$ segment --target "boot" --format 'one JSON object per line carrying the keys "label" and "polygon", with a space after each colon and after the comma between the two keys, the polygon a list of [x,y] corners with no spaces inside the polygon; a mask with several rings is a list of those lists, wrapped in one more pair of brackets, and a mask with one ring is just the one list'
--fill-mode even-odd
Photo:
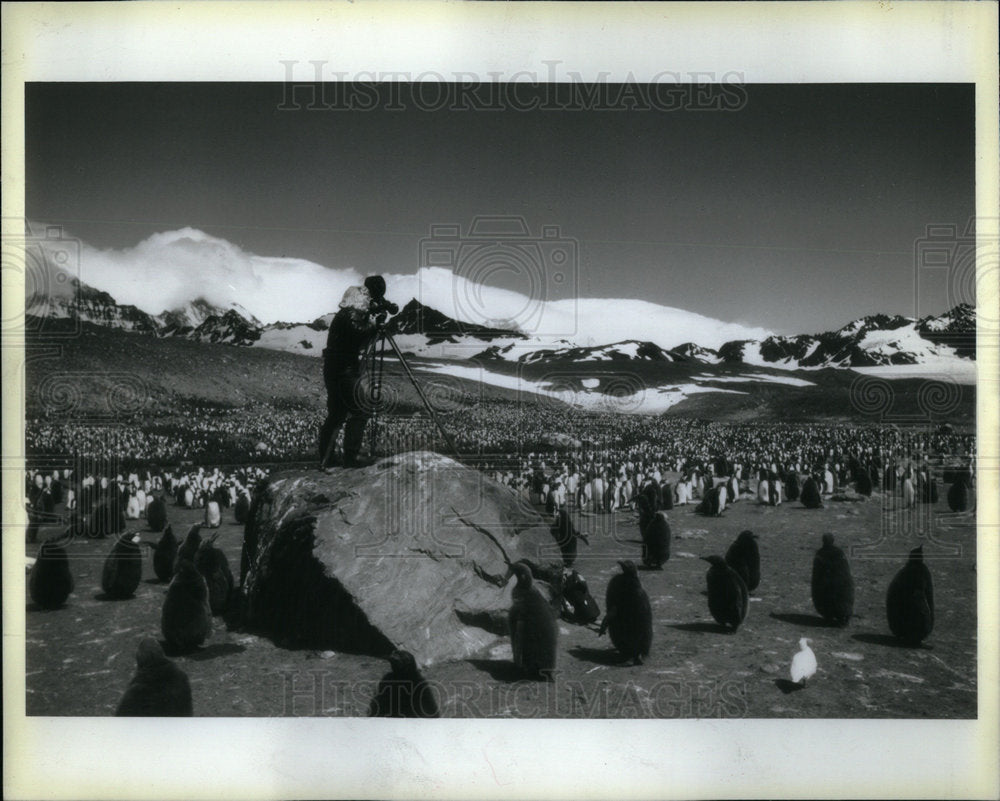
{"label": "boot", "polygon": [[362,468],[374,464],[375,459],[365,456],[361,456],[356,453],[345,453],[344,460],[344,466],[348,468]]}

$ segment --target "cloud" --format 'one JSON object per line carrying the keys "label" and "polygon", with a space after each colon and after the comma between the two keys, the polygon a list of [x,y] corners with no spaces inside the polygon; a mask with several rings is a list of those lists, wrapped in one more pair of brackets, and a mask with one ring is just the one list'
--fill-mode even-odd
{"label": "cloud", "polygon": [[[257,256],[226,240],[192,228],[154,234],[130,249],[101,250],[80,242],[78,273],[82,282],[111,294],[119,304],[131,304],[153,315],[179,307],[199,297],[223,308],[237,303],[263,322],[308,322],[335,310],[346,288],[363,282],[363,276],[351,268],[332,268],[302,259]],[[487,286],[443,267],[424,267],[415,274],[386,274],[388,298],[402,305],[414,298],[454,319],[496,327],[515,328],[539,338],[554,340],[565,339],[581,345],[599,345],[630,339],[648,340],[667,348],[691,341],[715,349],[727,340],[765,338],[770,331],[728,323],[678,309],[632,299],[573,298],[554,301],[544,301],[546,274],[540,269],[537,275],[525,275],[524,292]]]}
{"label": "cloud", "polygon": [[259,256],[245,251],[233,243],[192,228],[154,234],[131,248],[119,250],[99,250],[82,241],[79,246],[78,276],[85,284],[108,292],[121,304],[129,304],[155,315],[201,296],[214,305],[225,307],[237,302],[264,322],[284,321],[309,321],[336,308],[345,289],[362,281],[363,277],[352,269],[333,269],[302,259]]}

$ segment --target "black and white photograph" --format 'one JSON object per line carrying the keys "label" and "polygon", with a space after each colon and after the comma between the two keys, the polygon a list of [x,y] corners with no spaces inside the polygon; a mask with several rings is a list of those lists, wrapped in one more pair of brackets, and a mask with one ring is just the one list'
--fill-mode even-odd
{"label": "black and white photograph", "polygon": [[[4,609],[25,609],[17,705],[26,724],[59,728],[104,717],[110,732],[185,732],[179,716],[235,727],[345,725],[364,736],[398,730],[417,743],[443,725],[490,726],[473,786],[502,795],[547,792],[529,784],[514,756],[488,757],[490,744],[546,724],[570,747],[579,725],[587,747],[627,748],[614,727],[692,725],[729,732],[756,720],[780,741],[805,723],[836,733],[891,723],[920,742],[924,726],[995,726],[994,650],[996,573],[997,199],[983,203],[984,178],[996,181],[995,142],[983,148],[983,78],[764,77],[734,60],[606,73],[552,57],[539,39],[528,58],[507,53],[505,69],[403,71],[363,64],[338,62],[336,52],[281,47],[268,73],[61,75],[57,68],[19,83],[24,206],[4,218],[3,287],[16,286],[24,309],[4,316],[4,360],[17,358],[19,401],[4,392]],[[401,798],[451,786],[423,762],[431,785],[372,784],[366,792]],[[752,794],[777,791],[708,785],[701,792]],[[646,782],[636,794],[674,795],[681,790]],[[333,778],[316,793],[343,793]]]}

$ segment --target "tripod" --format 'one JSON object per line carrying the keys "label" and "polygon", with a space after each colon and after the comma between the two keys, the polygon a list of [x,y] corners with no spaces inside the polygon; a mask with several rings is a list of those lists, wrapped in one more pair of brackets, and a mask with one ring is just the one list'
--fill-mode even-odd
{"label": "tripod", "polygon": [[[378,413],[382,395],[383,375],[387,341],[404,370],[407,377],[457,460],[461,461],[461,456],[449,432],[445,429],[393,337],[386,329],[383,322],[377,324],[376,334],[367,347],[362,357],[364,371],[368,377],[370,392],[368,401],[371,405],[371,427],[369,431],[370,452],[374,455],[377,443],[379,426]],[[335,447],[336,437],[332,435],[320,464],[326,464]]]}

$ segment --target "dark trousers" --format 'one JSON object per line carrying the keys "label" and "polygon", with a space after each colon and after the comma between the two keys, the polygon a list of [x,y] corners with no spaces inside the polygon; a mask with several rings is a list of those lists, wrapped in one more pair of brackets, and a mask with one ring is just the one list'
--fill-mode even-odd
{"label": "dark trousers", "polygon": [[324,370],[324,378],[328,394],[327,401],[328,415],[320,431],[319,440],[319,456],[322,460],[330,447],[331,453],[323,467],[332,463],[332,446],[346,420],[344,434],[344,460],[349,461],[357,457],[362,447],[364,430],[370,416],[364,396],[359,373],[355,371],[335,372]]}

